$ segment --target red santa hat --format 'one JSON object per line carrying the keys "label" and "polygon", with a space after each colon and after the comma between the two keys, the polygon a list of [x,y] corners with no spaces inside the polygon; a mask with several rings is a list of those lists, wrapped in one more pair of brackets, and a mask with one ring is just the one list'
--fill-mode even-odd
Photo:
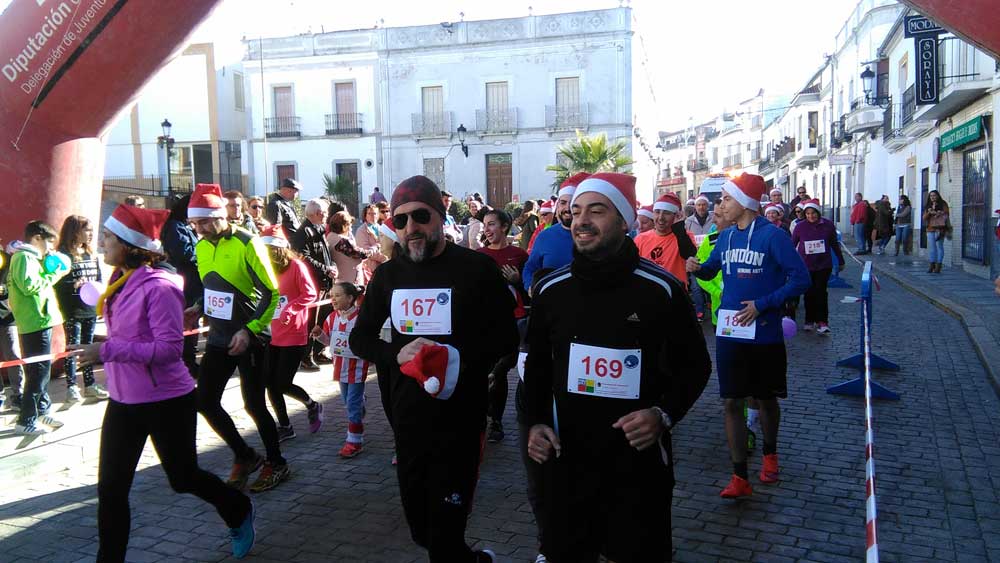
{"label": "red santa hat", "polygon": [[652,220],[652,219],[656,218],[655,217],[652,204],[647,206],[641,206],[637,212],[637,216],[642,216]]}
{"label": "red santa hat", "polygon": [[776,195],[774,194],[780,195],[784,194],[780,188],[774,188],[768,193],[771,195]]}
{"label": "red santa hat", "polygon": [[569,196],[573,196],[575,190],[579,185],[583,181],[591,175],[584,172],[580,172],[565,179],[560,186],[558,193],[558,197]]}
{"label": "red santa hat", "polygon": [[191,197],[188,207],[188,217],[193,219],[200,218],[228,218],[225,202],[222,196],[221,187],[217,184],[206,184],[198,183]]}
{"label": "red santa hat", "polygon": [[290,248],[290,245],[283,228],[280,224],[266,226],[261,233],[262,242],[266,245],[282,248]]}
{"label": "red santa hat", "polygon": [[665,211],[673,213],[679,212],[681,208],[681,203],[679,197],[674,192],[667,192],[657,200],[653,206],[654,210],[659,211]]}
{"label": "red santa hat", "polygon": [[822,210],[820,202],[818,199],[811,199],[805,201],[802,206],[804,210],[812,208],[822,215]]}
{"label": "red santa hat", "polygon": [[154,252],[162,253],[162,245],[159,239],[162,228],[168,219],[171,212],[166,210],[139,208],[122,204],[115,208],[111,215],[104,223],[104,227],[130,245]]}
{"label": "red santa hat", "polygon": [[553,204],[551,200],[547,200],[542,203],[539,209],[541,215],[549,214],[553,213]]}
{"label": "red santa hat", "polygon": [[779,215],[783,215],[783,209],[781,206],[777,205],[768,205],[765,209],[765,214],[769,212],[774,211],[778,213]]}
{"label": "red santa hat", "polygon": [[456,386],[459,373],[460,359],[459,352],[454,347],[446,345],[426,345],[420,349],[413,359],[401,365],[400,369],[403,374],[416,380],[426,392],[436,399],[446,400],[451,396]]}
{"label": "red santa hat", "polygon": [[757,212],[760,210],[760,202],[767,189],[764,180],[761,176],[752,174],[742,174],[725,182],[721,188],[740,204],[744,208]]}
{"label": "red santa hat", "polygon": [[636,219],[636,198],[635,191],[636,177],[628,174],[609,172],[600,172],[589,176],[578,185],[571,201],[571,206],[579,196],[585,193],[598,193],[608,198],[618,211],[625,221],[627,225],[632,226]]}
{"label": "red santa hat", "polygon": [[695,199],[689,199],[685,202],[685,206],[692,206],[696,203]]}
{"label": "red santa hat", "polygon": [[711,202],[710,201],[709,198],[702,194],[698,194],[700,195],[694,200],[695,205],[696,204],[701,201],[703,201],[707,204]]}

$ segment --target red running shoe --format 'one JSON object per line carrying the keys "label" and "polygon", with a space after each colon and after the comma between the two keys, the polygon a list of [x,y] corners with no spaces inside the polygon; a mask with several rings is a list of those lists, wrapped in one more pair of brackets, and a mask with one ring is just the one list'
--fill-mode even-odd
{"label": "red running shoe", "polygon": [[763,463],[759,477],[762,483],[774,483],[779,481],[779,473],[778,458],[777,454],[769,454],[763,456]]}
{"label": "red running shoe", "polygon": [[721,498],[735,498],[748,497],[752,495],[752,488],[748,480],[742,478],[734,474],[731,479],[730,483],[724,488],[720,494]]}
{"label": "red running shoe", "polygon": [[339,453],[340,457],[347,458],[352,458],[362,453],[363,449],[363,445],[346,441]]}

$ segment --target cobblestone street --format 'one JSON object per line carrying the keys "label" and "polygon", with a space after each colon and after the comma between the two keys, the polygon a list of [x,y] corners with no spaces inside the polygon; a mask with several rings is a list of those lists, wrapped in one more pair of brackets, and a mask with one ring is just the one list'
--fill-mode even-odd
{"label": "cobblestone street", "polygon": [[[675,431],[676,486],[673,510],[675,561],[862,561],[865,543],[864,428],[862,399],[826,394],[825,387],[855,377],[856,372],[835,367],[835,361],[858,352],[858,305],[839,303],[843,297],[857,294],[859,269],[852,263],[845,276],[856,288],[830,291],[832,336],[800,333],[788,343],[790,398],[784,402],[779,450],[783,481],[770,487],[758,483],[760,449],[749,461],[755,496],[744,502],[723,501],[718,495],[731,473],[714,375],[702,398]],[[873,352],[901,364],[901,372],[875,374],[879,382],[902,395],[900,402],[876,402],[874,420],[880,544],[882,561],[1000,561],[1000,404],[959,322],[885,278],[875,300]],[[292,466],[292,479],[274,490],[256,496],[258,541],[247,561],[423,561],[426,556],[412,545],[402,515],[391,458],[392,442],[372,377],[368,384],[367,450],[357,458],[345,461],[336,457],[345,433],[345,414],[326,366],[320,374],[300,374],[296,380],[326,406],[324,428],[316,435],[308,434],[303,407],[289,403],[299,437],[281,445]],[[73,406],[73,424],[60,431],[82,445],[85,461],[68,470],[53,472],[39,466],[7,482],[0,492],[0,559],[7,562],[92,560],[96,551],[96,457],[102,404]],[[228,539],[222,521],[206,503],[172,493],[148,443],[133,488],[129,561],[219,561],[227,559]],[[512,394],[506,417],[507,439],[499,445],[488,445],[467,538],[511,561],[533,561],[536,554],[534,522],[524,494],[524,472],[518,456]],[[228,473],[231,456],[204,421],[198,426],[201,465],[220,475]],[[223,401],[253,445],[259,444],[233,379]],[[58,440],[26,452],[5,444],[0,464],[13,464],[19,456],[60,455]],[[5,428],[0,442],[21,440]]]}

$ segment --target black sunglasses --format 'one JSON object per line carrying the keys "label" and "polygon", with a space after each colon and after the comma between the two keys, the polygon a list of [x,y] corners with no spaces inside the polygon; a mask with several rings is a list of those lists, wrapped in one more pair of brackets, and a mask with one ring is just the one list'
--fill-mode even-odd
{"label": "black sunglasses", "polygon": [[250,208],[253,209],[261,209],[264,207],[260,205],[251,205]]}
{"label": "black sunglasses", "polygon": [[421,208],[409,213],[398,213],[392,216],[392,222],[394,229],[401,230],[405,228],[411,216],[415,222],[422,225],[430,222],[431,218],[431,214],[429,210]]}

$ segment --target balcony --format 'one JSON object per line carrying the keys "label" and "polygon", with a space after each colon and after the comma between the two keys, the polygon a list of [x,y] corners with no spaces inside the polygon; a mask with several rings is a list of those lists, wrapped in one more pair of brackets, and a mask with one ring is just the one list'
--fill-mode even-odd
{"label": "balcony", "polygon": [[917,111],[916,100],[915,85],[911,84],[902,95],[902,100],[899,123],[903,134],[910,139],[914,139],[925,135],[932,131],[935,127],[935,121],[916,120],[915,117]]}
{"label": "balcony", "polygon": [[476,131],[480,136],[493,135],[515,134],[517,131],[517,108],[511,108],[502,110],[476,110]]}
{"label": "balcony", "polygon": [[806,142],[803,147],[796,152],[795,160],[798,168],[815,165],[820,160],[819,137],[814,137],[813,139]]}
{"label": "balcony", "polygon": [[774,171],[775,167],[775,162],[771,156],[768,156],[762,160],[758,164],[758,173],[763,176],[767,175]]}
{"label": "balcony", "polygon": [[728,155],[723,158],[723,169],[728,170],[733,168],[742,167],[742,153],[738,153],[734,154]]}
{"label": "balcony", "polygon": [[693,172],[709,169],[708,160],[703,158],[701,159],[692,159],[688,160],[687,166],[687,170]]}
{"label": "balcony", "polygon": [[761,159],[761,150],[759,147],[755,147],[750,150],[750,164],[756,164],[760,163]]}
{"label": "balcony", "polygon": [[297,116],[278,116],[280,117],[265,118],[265,138],[297,138],[301,137],[301,118]]}
{"label": "balcony", "polygon": [[902,118],[902,110],[900,104],[890,104],[885,111],[883,123],[883,144],[888,151],[894,152],[908,145],[909,141],[903,133],[902,125],[900,125]]}
{"label": "balcony", "polygon": [[659,180],[658,185],[660,187],[676,186],[681,185],[686,185],[686,177],[682,176],[673,176],[675,177],[664,178]]}
{"label": "balcony", "polygon": [[992,86],[992,73],[989,65],[994,64],[992,59],[957,37],[947,37],[940,40],[938,47],[939,81],[939,103],[927,107],[917,118],[922,121],[934,121],[943,119],[952,115],[986,93]]}
{"label": "balcony", "polygon": [[325,114],[325,130],[327,136],[352,135],[362,135],[362,114],[358,113],[340,113],[336,114]]}
{"label": "balcony", "polygon": [[830,147],[833,149],[840,148],[845,142],[849,142],[853,139],[853,135],[845,130],[846,115],[839,120],[831,123],[830,140]]}
{"label": "balcony", "polygon": [[583,104],[579,106],[546,106],[546,129],[550,132],[564,131],[587,130],[589,127],[589,108],[587,104]]}
{"label": "balcony", "polygon": [[426,138],[449,138],[453,131],[453,114],[449,110],[437,113],[414,113],[411,115],[412,123],[412,132],[413,136],[419,139]]}
{"label": "balcony", "polygon": [[883,111],[881,107],[871,104],[880,100],[865,97],[855,100],[851,105],[851,111],[845,116],[844,123],[845,130],[850,134],[861,133],[872,130],[877,129],[882,126],[883,116]]}
{"label": "balcony", "polygon": [[774,149],[774,159],[777,165],[783,164],[792,158],[796,151],[796,143],[794,137],[785,137],[783,141]]}

